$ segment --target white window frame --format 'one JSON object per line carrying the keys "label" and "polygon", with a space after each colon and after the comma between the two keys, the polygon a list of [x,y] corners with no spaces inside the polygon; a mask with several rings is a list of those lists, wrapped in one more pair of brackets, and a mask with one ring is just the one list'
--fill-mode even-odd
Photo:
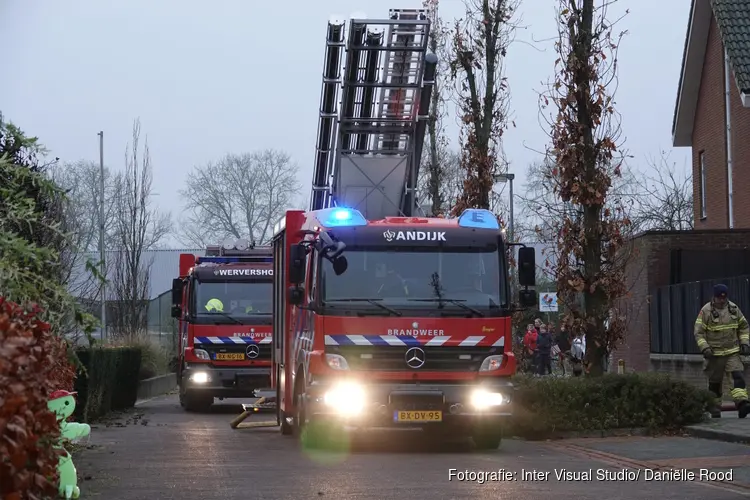
{"label": "white window frame", "polygon": [[699,154],[699,159],[700,191],[700,215],[701,219],[707,219],[706,196],[706,182],[705,159],[705,152],[701,151]]}

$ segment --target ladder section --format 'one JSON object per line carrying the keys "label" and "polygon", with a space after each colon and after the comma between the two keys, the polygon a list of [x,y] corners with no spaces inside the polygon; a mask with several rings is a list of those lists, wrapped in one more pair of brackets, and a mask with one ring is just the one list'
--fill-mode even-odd
{"label": "ladder section", "polygon": [[337,113],[337,100],[340,83],[340,73],[341,55],[344,49],[344,36],[345,22],[340,20],[332,19],[328,22],[319,114],[319,119],[315,161],[310,202],[312,211],[327,206],[329,171],[335,138]]}
{"label": "ladder section", "polygon": [[416,183],[431,94],[438,57],[426,53],[430,24],[425,10],[391,10],[388,19],[351,19],[348,28],[341,94],[341,107],[334,154],[328,169],[332,183],[325,204],[314,209],[335,205],[356,208],[371,220],[397,215],[412,216],[416,210]]}

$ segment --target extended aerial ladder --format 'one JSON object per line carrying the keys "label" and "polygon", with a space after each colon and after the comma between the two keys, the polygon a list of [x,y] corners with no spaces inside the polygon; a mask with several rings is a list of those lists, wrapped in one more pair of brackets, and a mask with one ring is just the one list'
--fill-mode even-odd
{"label": "extended aerial ladder", "polygon": [[[409,216],[418,215],[417,180],[438,56],[427,52],[430,23],[423,9],[401,10],[391,9],[388,19],[350,19],[347,31],[344,21],[331,20],[328,26],[317,143],[310,211],[335,206],[345,206],[357,209],[370,220],[396,215]],[[336,105],[340,93],[340,106]]]}
{"label": "extended aerial ladder", "polygon": [[[310,211],[336,206],[345,206],[357,209],[368,219],[379,219],[389,216],[418,216],[417,184],[420,162],[429,113],[429,107],[438,61],[436,54],[427,52],[430,26],[426,11],[422,9],[391,9],[388,19],[365,19],[362,15],[350,19],[347,31],[345,22],[334,19],[328,22]],[[258,391],[259,400],[251,404],[243,404],[243,413],[231,422],[232,428],[238,428],[250,415],[276,408],[275,394]],[[275,426],[279,422],[255,422],[252,427]]]}

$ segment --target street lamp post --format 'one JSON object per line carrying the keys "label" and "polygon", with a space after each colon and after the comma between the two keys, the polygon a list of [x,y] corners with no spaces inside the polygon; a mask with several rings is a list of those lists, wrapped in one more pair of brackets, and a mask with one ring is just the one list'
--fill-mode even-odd
{"label": "street lamp post", "polygon": [[514,198],[513,183],[515,176],[513,173],[508,173],[502,174],[495,174],[492,179],[497,183],[503,183],[508,182],[509,184],[510,195],[509,212],[509,226],[508,241],[514,242]]}
{"label": "street lamp post", "polygon": [[100,170],[100,185],[99,187],[100,191],[99,195],[100,199],[99,207],[99,242],[101,273],[103,279],[105,279],[101,284],[101,329],[100,333],[102,342],[106,339],[106,282],[105,246],[104,238],[105,234],[104,209],[105,186],[104,171],[103,146],[103,130],[96,134],[99,136]]}

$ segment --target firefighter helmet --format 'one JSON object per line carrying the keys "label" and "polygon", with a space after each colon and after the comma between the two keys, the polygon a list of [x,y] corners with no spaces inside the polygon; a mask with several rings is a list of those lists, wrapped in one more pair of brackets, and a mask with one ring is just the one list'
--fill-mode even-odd
{"label": "firefighter helmet", "polygon": [[219,299],[213,298],[208,301],[205,306],[206,310],[210,312],[214,311],[219,312],[223,312],[223,304]]}

